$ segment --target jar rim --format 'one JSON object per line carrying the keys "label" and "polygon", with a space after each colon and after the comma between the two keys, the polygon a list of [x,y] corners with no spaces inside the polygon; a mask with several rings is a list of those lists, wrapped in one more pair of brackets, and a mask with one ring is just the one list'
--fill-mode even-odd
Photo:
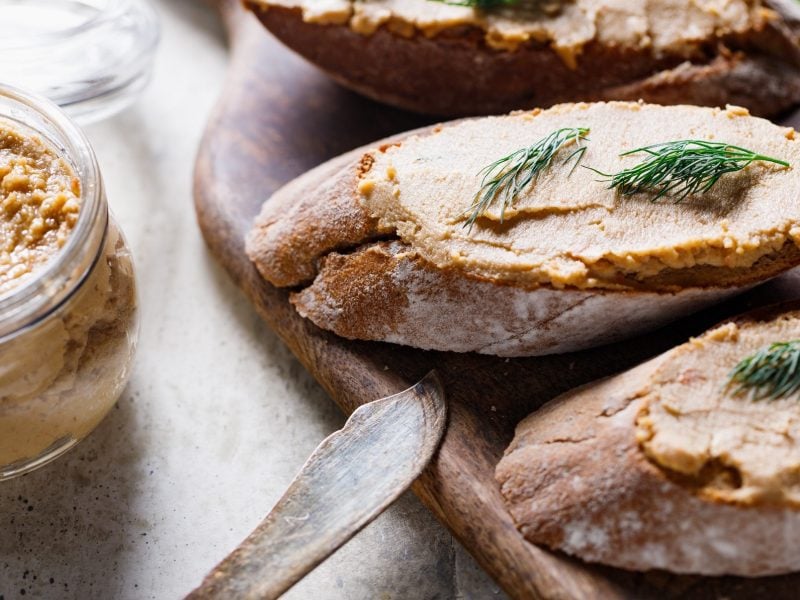
{"label": "jar rim", "polygon": [[[108,212],[100,169],[94,152],[86,135],[58,106],[45,98],[11,86],[0,84],[0,117],[22,125],[41,137],[59,152],[59,156],[72,166],[80,182],[81,190],[81,206],[76,223],[64,247],[44,265],[19,285],[0,295],[0,339],[25,328],[45,317],[64,302],[84,279],[100,252],[108,218]],[[60,139],[53,139],[52,135],[22,118],[23,111],[31,112],[43,120],[58,134]],[[9,101],[19,112],[5,110],[2,100]],[[103,235],[92,237],[98,229],[99,220]],[[78,273],[74,270],[82,265]]]}

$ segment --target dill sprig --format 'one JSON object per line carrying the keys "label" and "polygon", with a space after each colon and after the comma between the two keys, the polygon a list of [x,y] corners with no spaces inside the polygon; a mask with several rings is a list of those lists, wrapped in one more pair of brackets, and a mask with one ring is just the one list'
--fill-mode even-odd
{"label": "dill sprig", "polygon": [[708,192],[724,174],[740,171],[756,161],[766,161],[790,168],[788,162],[760,154],[731,144],[698,140],[682,140],[642,147],[623,153],[623,157],[638,153],[644,153],[650,156],[640,164],[615,174],[609,174],[591,169],[610,182],[609,189],[617,188],[624,196],[645,192],[657,192],[652,201],[656,201],[667,195],[674,196],[677,204],[693,194]]}
{"label": "dill sprig", "polygon": [[478,175],[482,177],[481,186],[470,209],[471,213],[464,226],[471,230],[475,222],[488,208],[498,196],[503,200],[500,218],[501,224],[504,219],[505,210],[517,198],[521,191],[550,166],[558,150],[567,143],[574,142],[578,147],[564,160],[564,164],[576,158],[571,174],[579,163],[587,148],[581,143],[588,140],[589,128],[561,128],[528,147],[520,149],[492,163],[480,171]]}
{"label": "dill sprig", "polygon": [[800,389],[800,339],[787,342],[777,342],[761,349],[754,354],[744,359],[730,372],[728,385],[735,385],[734,394],[742,393],[750,389],[753,399],[777,399],[793,394]]}

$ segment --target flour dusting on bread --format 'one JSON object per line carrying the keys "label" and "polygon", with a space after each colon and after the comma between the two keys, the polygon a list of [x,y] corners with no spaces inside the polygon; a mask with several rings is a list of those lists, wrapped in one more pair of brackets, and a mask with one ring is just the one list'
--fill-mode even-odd
{"label": "flour dusting on bread", "polygon": [[659,107],[635,103],[568,104],[548,110],[458,122],[399,137],[323,165],[290,184],[265,204],[248,239],[247,251],[261,274],[275,285],[294,288],[291,299],[301,315],[345,338],[387,341],[427,349],[518,356],[568,352],[624,339],[724,299],[800,264],[800,205],[796,201],[800,170],[760,161],[721,179],[712,191],[677,203],[668,198],[655,202],[648,194],[621,195],[587,168],[572,169],[557,157],[550,169],[514,199],[502,221],[499,203],[492,203],[471,228],[464,226],[468,210],[481,186],[480,171],[486,164],[561,127],[582,126],[592,129],[582,165],[612,173],[641,159],[620,156],[625,150],[688,135],[743,145],[800,165],[800,148],[791,129],[779,127],[736,108]]}
{"label": "flour dusting on bread", "polygon": [[[759,576],[800,570],[800,507],[796,504],[794,475],[800,464],[800,440],[793,433],[800,415],[800,403],[797,396],[778,401],[757,401],[725,391],[728,372],[740,358],[772,340],[800,336],[800,314],[796,306],[766,310],[724,325],[633,370],[560,396],[518,425],[516,436],[495,471],[509,508],[521,532],[531,541],[592,561],[635,570],[663,569],[680,573]],[[691,437],[669,436],[669,446],[652,447],[653,435],[640,436],[643,427],[656,436],[674,431],[701,433],[711,440],[707,448],[700,447],[703,459],[699,473],[677,473],[674,461],[665,465],[665,456],[683,455],[688,460],[698,449],[692,446]],[[689,369],[706,373],[708,381],[681,378]],[[740,472],[735,485],[720,474],[734,468]],[[773,436],[765,425],[777,427],[785,435]],[[735,341],[729,334],[733,326],[740,332]],[[573,436],[581,436],[579,444],[570,441]],[[666,410],[655,413],[656,404]]]}

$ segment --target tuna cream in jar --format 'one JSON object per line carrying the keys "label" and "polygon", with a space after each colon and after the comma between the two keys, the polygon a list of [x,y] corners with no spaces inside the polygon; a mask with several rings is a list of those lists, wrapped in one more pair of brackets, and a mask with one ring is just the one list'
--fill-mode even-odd
{"label": "tuna cream in jar", "polygon": [[86,137],[53,103],[0,85],[0,480],[23,474],[56,458],[90,433],[114,405],[128,380],[137,334],[137,314],[134,270],[129,248],[109,212],[97,161]]}

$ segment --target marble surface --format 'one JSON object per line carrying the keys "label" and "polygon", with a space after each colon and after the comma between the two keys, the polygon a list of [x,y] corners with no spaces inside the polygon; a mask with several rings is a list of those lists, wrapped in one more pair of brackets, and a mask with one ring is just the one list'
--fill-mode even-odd
{"label": "marble surface", "polygon": [[[152,85],[135,105],[113,119],[86,128],[105,174],[110,203],[134,250],[139,275],[142,322],[140,344],[133,379],[113,412],[87,440],[59,461],[25,477],[0,484],[0,600],[23,598],[169,599],[182,597],[261,520],[319,441],[344,423],[336,407],[261,321],[206,251],[193,216],[191,178],[195,151],[208,114],[222,86],[226,62],[226,45],[213,8],[197,0],[157,0],[164,33]],[[502,598],[503,594],[411,493],[406,495],[285,596],[294,599],[362,599]]]}

